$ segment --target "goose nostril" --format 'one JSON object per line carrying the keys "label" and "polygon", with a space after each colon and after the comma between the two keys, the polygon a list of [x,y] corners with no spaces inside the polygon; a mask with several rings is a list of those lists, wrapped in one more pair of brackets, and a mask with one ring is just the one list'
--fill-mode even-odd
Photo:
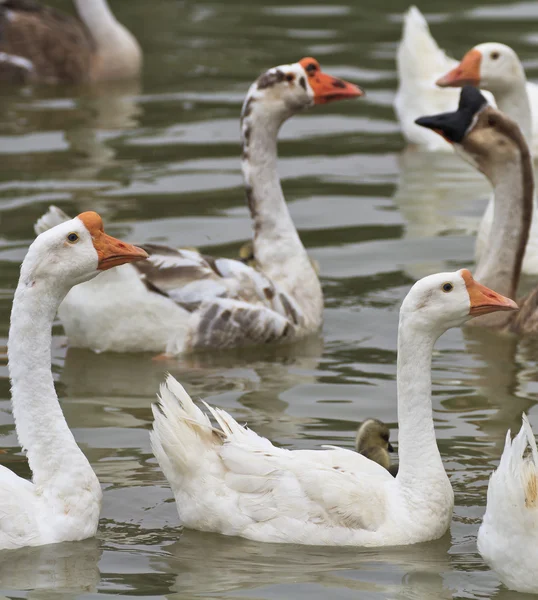
{"label": "goose nostril", "polygon": [[338,79],[333,79],[332,84],[334,87],[339,88],[346,88],[346,84],[342,81]]}

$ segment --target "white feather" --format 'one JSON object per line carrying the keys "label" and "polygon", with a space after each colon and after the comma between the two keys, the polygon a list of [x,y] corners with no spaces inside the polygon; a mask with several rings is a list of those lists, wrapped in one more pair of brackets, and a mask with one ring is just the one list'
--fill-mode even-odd
{"label": "white feather", "polygon": [[[523,424],[518,434],[512,441],[509,430],[506,436],[505,447],[498,467],[491,476],[488,488],[486,512],[478,534],[478,548],[482,556],[508,588],[521,592],[538,593],[538,575],[536,569],[538,558],[538,452],[534,435],[526,415],[522,415]],[[530,447],[531,454],[525,457],[526,449]]]}

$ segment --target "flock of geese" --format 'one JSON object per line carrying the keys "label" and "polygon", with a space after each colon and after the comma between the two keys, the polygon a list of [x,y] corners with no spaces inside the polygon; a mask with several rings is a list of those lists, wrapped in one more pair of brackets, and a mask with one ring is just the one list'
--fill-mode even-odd
{"label": "flock of geese", "polygon": [[[328,545],[380,546],[413,544],[438,538],[448,531],[455,498],[437,446],[431,404],[431,360],[435,342],[447,329],[467,324],[525,335],[538,332],[538,287],[515,304],[521,272],[538,274],[538,241],[534,195],[533,154],[538,138],[537,87],[528,83],[516,52],[501,43],[476,45],[458,63],[440,51],[421,13],[414,6],[407,12],[397,59],[400,84],[394,106],[406,141],[437,151],[456,151],[489,179],[494,191],[477,238],[475,279],[467,269],[427,276],[415,283],[401,304],[398,333],[397,388],[399,465],[391,465],[389,431],[381,421],[368,419],[357,432],[356,452],[332,446],[322,450],[285,450],[240,424],[223,410],[205,404],[202,411],[170,374],[161,387],[151,435],[152,449],[173,491],[182,525],[190,528],[270,542]],[[34,225],[37,235],[22,264],[12,309],[8,349],[13,411],[18,439],[26,453],[33,476],[31,483],[0,465],[0,550],[83,539],[96,534],[102,497],[99,481],[67,425],[56,395],[51,369],[51,325],[58,312],[70,344],[99,351],[151,351],[171,356],[190,351],[293,341],[318,331],[322,325],[323,297],[316,264],[309,258],[289,213],[277,174],[277,136],[282,123],[297,113],[318,105],[362,96],[358,86],[326,74],[314,58],[304,58],[298,62],[271,68],[256,79],[247,93],[241,112],[241,163],[254,234],[243,259],[214,258],[196,251],[149,244],[138,247],[106,235],[100,215],[89,211],[72,218],[54,206]],[[0,0],[0,80],[17,83],[84,83],[139,75],[143,57],[135,38],[115,18],[105,0],[73,0],[79,17],[70,17],[31,0]],[[478,536],[478,551],[510,589],[538,593],[538,449],[526,415],[515,439],[508,433],[499,466],[490,479],[486,511]]]}

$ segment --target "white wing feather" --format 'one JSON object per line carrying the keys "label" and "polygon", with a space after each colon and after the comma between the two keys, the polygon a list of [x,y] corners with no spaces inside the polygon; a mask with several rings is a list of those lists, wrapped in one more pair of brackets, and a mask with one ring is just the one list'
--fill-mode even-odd
{"label": "white wing feather", "polygon": [[[189,249],[174,249],[163,245],[147,244],[143,248],[149,253],[149,259],[132,265],[149,292],[165,296],[190,313],[186,335],[170,336],[166,351],[169,355],[175,355],[187,350],[207,348],[215,349],[287,340],[293,337],[304,322],[303,313],[294,299],[283,291],[261,272],[236,260],[224,258],[213,258]],[[34,227],[37,234],[69,219],[67,215],[57,207],[51,206],[46,214],[37,221]],[[84,285],[100,285],[98,281]]]}
{"label": "white wing feather", "polygon": [[274,447],[270,441],[241,426],[225,411],[205,405],[220,427],[217,434],[207,416],[196,407],[181,385],[169,375],[161,391],[159,408],[154,409],[155,421],[151,439],[154,452],[174,491],[181,520],[187,527],[268,541],[307,543],[345,543],[361,529],[365,535],[376,530],[384,521],[386,502],[386,486],[394,485],[394,479],[385,469],[354,452],[338,449],[311,451],[293,451]]}
{"label": "white wing feather", "polygon": [[35,494],[35,489],[32,483],[18,476],[10,470],[0,465],[0,549],[8,549],[17,548],[24,545],[33,545],[32,540],[39,537],[39,524],[37,520],[37,502]]}

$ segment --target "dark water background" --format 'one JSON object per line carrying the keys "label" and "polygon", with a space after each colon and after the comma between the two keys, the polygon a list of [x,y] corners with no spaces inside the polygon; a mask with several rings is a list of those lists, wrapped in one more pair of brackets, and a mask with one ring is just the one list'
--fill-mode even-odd
{"label": "dark water background", "polygon": [[[488,185],[455,157],[405,152],[391,105],[397,82],[394,59],[406,2],[353,0],[329,2],[112,0],[113,11],[139,38],[147,59],[141,85],[103,87],[90,91],[67,89],[0,91],[0,337],[6,342],[11,301],[19,264],[33,235],[32,224],[52,202],[72,214],[93,208],[103,215],[111,233],[139,242],[152,241],[199,247],[214,254],[233,256],[251,233],[239,169],[238,114],[247,87],[264,69],[312,54],[329,73],[355,81],[367,90],[366,99],[317,108],[286,123],[281,135],[279,168],[290,209],[308,250],[320,262],[326,302],[324,337],[290,349],[183,359],[166,366],[185,384],[193,397],[205,397],[280,446],[311,449],[327,443],[351,447],[357,422],[373,415],[390,423],[396,440],[395,367],[398,305],[415,278],[433,271],[472,265],[474,228],[485,205]],[[483,510],[488,477],[499,457],[507,427],[519,428],[521,410],[528,411],[537,429],[535,348],[483,334],[451,331],[440,340],[434,358],[434,415],[441,452],[457,496],[451,532],[435,543],[397,549],[363,550],[267,545],[197,532],[181,532],[172,495],[149,449],[150,408],[165,368],[147,356],[97,355],[67,348],[59,325],[54,340],[54,371],[66,418],[104,486],[104,501],[98,540],[0,553],[0,593],[10,598],[92,598],[109,594],[147,599],[226,598],[257,599],[515,598],[519,595],[504,590],[476,552],[475,537]],[[431,1],[420,6],[430,19],[435,38],[457,58],[477,42],[500,41],[516,48],[531,79],[538,78],[538,2]],[[24,476],[30,475],[14,434],[6,367],[2,367],[0,387],[0,462]],[[70,10],[70,2],[57,0],[54,5]]]}

